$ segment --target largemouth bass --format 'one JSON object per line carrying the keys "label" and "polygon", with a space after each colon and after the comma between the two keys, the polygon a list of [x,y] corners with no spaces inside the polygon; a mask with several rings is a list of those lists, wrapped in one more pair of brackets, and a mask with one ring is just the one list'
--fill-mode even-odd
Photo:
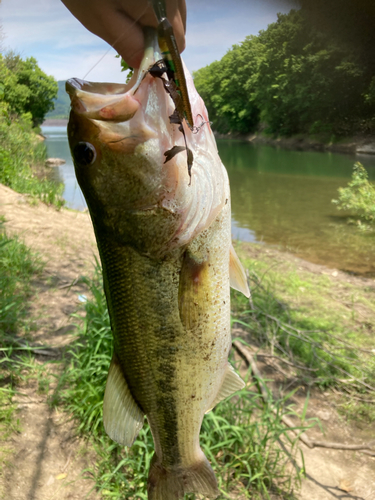
{"label": "largemouth bass", "polygon": [[[192,130],[185,126],[186,140],[194,158],[190,179],[186,159],[185,142],[180,130],[169,118],[174,113],[174,102],[166,92],[161,78],[154,78],[148,71],[160,57],[156,35],[147,49],[140,69],[128,85],[91,83],[76,79],[67,82],[67,91],[72,99],[68,135],[77,178],[87,202],[95,232],[103,269],[104,285],[114,339],[114,356],[109,370],[103,405],[103,420],[106,431],[112,439],[126,446],[131,446],[143,424],[146,414],[153,436],[155,452],[149,471],[148,500],[178,500],[191,491],[214,499],[219,494],[214,473],[199,444],[199,435],[204,413],[245,385],[227,361],[231,345],[230,322],[230,285],[249,296],[246,277],[231,244],[230,192],[227,173],[219,157],[204,103],[195,90],[191,76],[185,72],[193,116],[199,129]],[[166,158],[165,152],[178,151]]]}

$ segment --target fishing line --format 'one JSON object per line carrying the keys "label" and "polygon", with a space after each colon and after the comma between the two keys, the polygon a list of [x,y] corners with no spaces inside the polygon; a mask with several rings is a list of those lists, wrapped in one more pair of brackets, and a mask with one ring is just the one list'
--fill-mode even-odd
{"label": "fishing line", "polygon": [[[89,70],[83,77],[84,81],[91,72],[108,54],[114,47],[115,44],[119,41],[125,36],[126,36],[126,33],[124,33],[118,37],[110,46],[108,49],[100,58]],[[90,220],[91,220],[89,213],[89,212],[86,201],[83,195],[81,189],[80,191],[80,195],[84,202],[86,206],[85,210],[83,211],[86,213],[86,217]],[[133,24],[132,22],[131,26],[134,26],[145,13],[149,7],[147,5],[145,8],[139,16],[138,18],[134,19]],[[132,54],[134,55],[139,54],[140,50]]]}
{"label": "fishing line", "polygon": [[[108,54],[113,48],[114,50],[114,45],[118,43],[122,38],[128,34],[124,33],[123,33],[112,43],[108,49],[99,59],[89,70],[83,77],[82,79],[85,80],[86,78],[91,72]],[[139,18],[134,19],[132,25],[131,23],[131,27],[135,25],[143,16],[146,12],[148,8],[148,6],[146,6],[144,10],[142,12],[138,17]],[[133,53],[133,55],[135,55],[142,51],[140,50],[138,51]]]}

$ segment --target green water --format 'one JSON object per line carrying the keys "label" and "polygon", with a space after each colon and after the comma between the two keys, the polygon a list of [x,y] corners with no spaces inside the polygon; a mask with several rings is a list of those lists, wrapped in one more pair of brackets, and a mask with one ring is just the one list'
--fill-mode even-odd
{"label": "green water", "polygon": [[293,151],[274,148],[270,146],[259,146],[241,142],[220,140],[218,144],[220,155],[228,171],[231,185],[232,200],[233,236],[242,240],[263,242],[281,246],[308,260],[344,270],[371,275],[375,275],[375,236],[361,233],[354,227],[347,224],[345,216],[330,201],[337,196],[338,188],[347,184],[350,179],[354,162],[361,161],[368,170],[370,179],[375,180],[375,157],[368,155],[344,155],[329,153]]}
{"label": "green water", "polygon": [[[337,197],[337,189],[347,184],[350,179],[354,162],[361,161],[368,171],[371,180],[375,181],[375,156],[367,155],[344,155],[329,153],[291,151],[237,141],[218,140],[218,146],[221,158],[228,171],[231,185],[232,201],[232,229],[233,237],[238,239],[281,246],[310,261],[352,272],[375,276],[375,236],[361,233],[355,228],[347,224],[344,215],[336,209],[331,200]],[[64,180],[65,186],[64,196],[69,207],[81,210],[86,206],[83,196],[76,182],[65,129],[61,127],[43,127],[43,133],[48,137],[46,142],[49,156],[63,158],[68,162],[55,170],[55,177]]]}

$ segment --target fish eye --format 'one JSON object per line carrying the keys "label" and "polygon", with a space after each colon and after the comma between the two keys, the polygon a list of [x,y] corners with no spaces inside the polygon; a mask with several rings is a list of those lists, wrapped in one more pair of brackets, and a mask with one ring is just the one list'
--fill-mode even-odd
{"label": "fish eye", "polygon": [[93,164],[96,158],[96,151],[93,145],[87,142],[80,142],[73,148],[73,156],[76,162],[81,166],[88,166]]}

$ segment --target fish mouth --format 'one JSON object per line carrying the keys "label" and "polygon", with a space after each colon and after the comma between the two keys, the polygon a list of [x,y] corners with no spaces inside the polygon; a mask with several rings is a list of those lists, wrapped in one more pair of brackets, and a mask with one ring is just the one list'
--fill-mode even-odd
{"label": "fish mouth", "polygon": [[119,84],[105,83],[99,83],[84,81],[74,77],[66,82],[66,90],[71,99],[71,108],[72,112],[90,119],[115,122],[125,122],[131,119],[139,109],[140,105],[140,101],[134,97],[132,86]]}
{"label": "fish mouth", "polygon": [[154,79],[149,74],[149,69],[161,58],[156,31],[152,28],[145,28],[145,42],[146,46],[144,56],[140,68],[136,70],[129,82],[123,84],[91,82],[77,78],[69,79],[66,83],[66,91],[69,95],[71,100],[71,110],[76,113],[90,119],[115,122],[125,122],[131,119],[136,113],[140,107],[142,102],[147,98],[147,85],[141,85],[145,79],[150,81]]}

